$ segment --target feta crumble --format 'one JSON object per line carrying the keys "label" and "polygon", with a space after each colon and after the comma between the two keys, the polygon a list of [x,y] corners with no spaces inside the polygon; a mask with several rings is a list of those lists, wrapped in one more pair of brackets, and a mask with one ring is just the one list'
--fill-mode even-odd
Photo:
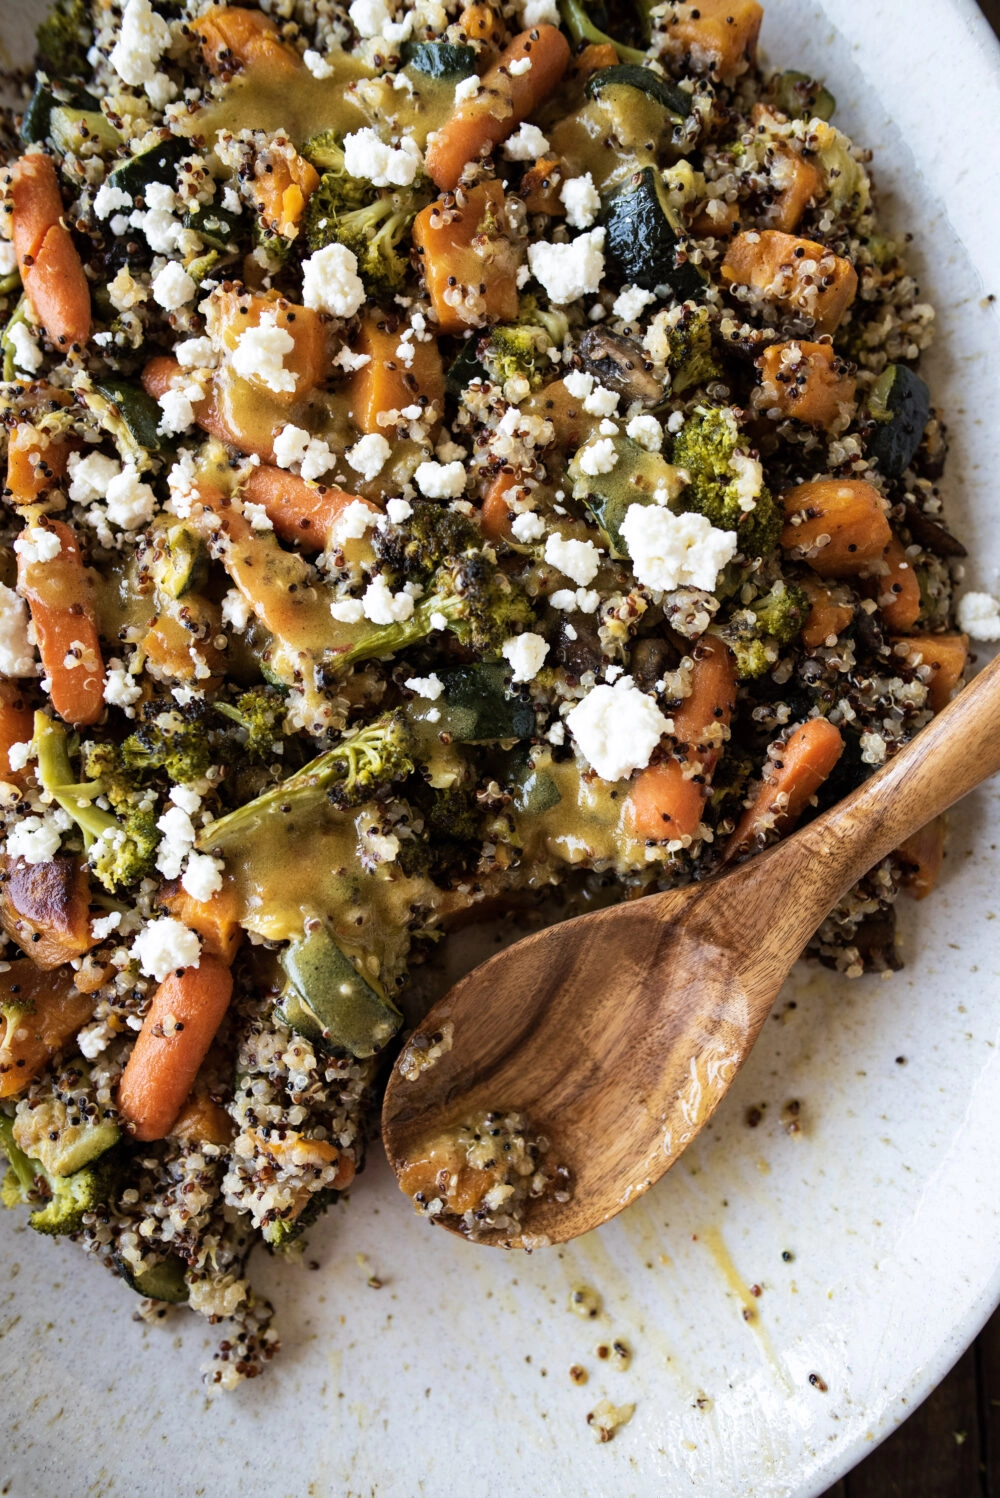
{"label": "feta crumble", "polygon": [[240,632],[245,632],[252,616],[252,610],[250,605],[238,588],[230,588],[224,596],[221,603],[221,622]]}
{"label": "feta crumble", "polygon": [[69,498],[75,503],[88,504],[106,497],[108,484],[121,473],[121,465],[116,461],[100,453],[92,452],[85,456],[80,453],[71,453],[68,462],[68,472],[70,477]]}
{"label": "feta crumble", "polygon": [[960,629],[977,641],[988,643],[1000,641],[1000,603],[988,593],[977,591],[972,591],[965,594],[959,601],[957,607],[957,619]]}
{"label": "feta crumble", "polygon": [[528,511],[517,515],[511,525],[511,532],[515,539],[523,544],[531,544],[540,540],[545,533],[545,524],[541,516],[535,512]]}
{"label": "feta crumble", "polygon": [[[262,384],[275,393],[294,393],[296,388],[296,376],[284,367],[284,357],[293,351],[295,346],[293,337],[287,330],[278,326],[275,314],[265,314],[258,326],[247,328],[238,338],[231,362],[235,373],[249,381]],[[310,265],[307,260],[304,270]]]}
{"label": "feta crumble", "polygon": [[8,327],[7,338],[13,352],[15,367],[29,373],[35,373],[42,365],[44,356],[36,338],[29,327],[24,322],[17,322]]}
{"label": "feta crumble", "polygon": [[6,850],[9,857],[23,859],[26,864],[33,865],[51,861],[60,849],[61,831],[51,819],[30,815],[7,832]]}
{"label": "feta crumble", "polygon": [[508,639],[502,645],[501,652],[512,668],[512,681],[516,683],[529,682],[536,676],[543,664],[549,648],[547,643],[542,636],[530,631]]}
{"label": "feta crumble", "polygon": [[539,242],[529,245],[527,254],[531,272],[543,287],[551,302],[557,305],[564,305],[599,290],[604,271],[604,253],[605,229],[601,227],[592,229],[566,244]]}
{"label": "feta crumble", "polygon": [[307,49],[303,54],[303,61],[313,77],[322,80],[328,79],[334,75],[335,70],[332,65],[323,58],[321,54],[313,49]]}
{"label": "feta crumble", "polygon": [[408,501],[397,497],[389,499],[386,506],[386,513],[389,521],[394,524],[400,524],[414,512],[412,506]]}
{"label": "feta crumble", "polygon": [[110,63],[124,83],[134,87],[152,82],[157,71],[156,65],[170,42],[169,25],[153,9],[148,0],[128,0],[123,10],[117,40],[110,54]]}
{"label": "feta crumble", "polygon": [[369,126],[345,136],[343,144],[346,171],[353,177],[366,179],[378,187],[411,186],[423,163],[420,148],[411,136],[403,136],[397,148],[383,142],[376,131]]}
{"label": "feta crumble", "polygon": [[663,506],[632,504],[627,510],[621,529],[638,582],[655,590],[669,591],[686,584],[712,593],[719,573],[738,550],[737,532],[718,530],[704,516],[690,511],[677,515]]}
{"label": "feta crumble", "polygon": [[133,530],[147,523],[152,519],[156,506],[155,494],[151,486],[140,481],[137,469],[132,464],[128,464],[108,482],[106,492],[108,521],[127,530]]}
{"label": "feta crumble", "polygon": [[601,198],[593,182],[592,175],[588,171],[584,175],[566,180],[560,190],[560,199],[567,211],[567,222],[573,229],[589,229],[594,223],[601,208]]}
{"label": "feta crumble", "polygon": [[189,856],[181,878],[181,885],[185,892],[193,898],[200,901],[207,901],[223,887],[222,874],[224,870],[224,863],[219,859],[207,854],[192,852]]}
{"label": "feta crumble", "polygon": [[601,437],[587,444],[578,455],[579,466],[582,472],[589,476],[596,476],[611,472],[617,464],[619,456],[611,437]]}
{"label": "feta crumble", "polygon": [[383,575],[379,574],[372,581],[367,588],[363,598],[364,615],[373,623],[383,625],[404,622],[412,616],[414,609],[414,600],[411,594],[403,591],[392,595]]}
{"label": "feta crumble", "polygon": [[656,294],[634,285],[626,285],[619,293],[612,307],[612,315],[627,322],[632,322],[639,318],[646,307],[656,301]]}
{"label": "feta crumble", "polygon": [[354,254],[344,246],[334,242],[315,252],[303,262],[303,301],[306,306],[336,317],[351,318],[365,302],[366,294],[363,283],[357,273],[357,260]]}
{"label": "feta crumble", "polygon": [[656,417],[647,412],[633,417],[626,426],[626,435],[647,451],[653,453],[660,452],[663,444],[663,429]]}
{"label": "feta crumble", "polygon": [[598,384],[585,398],[583,403],[584,409],[588,414],[604,418],[612,416],[616,411],[620,397],[618,393]]}
{"label": "feta crumble", "polygon": [[347,460],[352,468],[367,482],[373,481],[382,470],[391,455],[392,449],[386,438],[380,434],[370,433],[360,438],[346,453]]}
{"label": "feta crumble", "polygon": [[421,493],[427,498],[434,499],[457,498],[464,493],[466,485],[466,473],[463,464],[459,461],[443,464],[425,459],[417,468],[414,475],[414,480]]}
{"label": "feta crumble", "polygon": [[549,150],[549,142],[543,133],[537,126],[527,123],[522,123],[517,130],[510,135],[503,145],[503,154],[507,160],[532,162],[543,156]]}
{"label": "feta crumble", "polygon": [[35,674],[35,653],[29,638],[29,615],[26,603],[15,591],[0,582],[0,675],[7,678],[20,678]]}
{"label": "feta crumble", "polygon": [[130,953],[138,961],[141,972],[161,983],[173,971],[200,965],[201,942],[196,933],[174,917],[164,917],[147,923],[131,945]]}
{"label": "feta crumble", "polygon": [[630,676],[623,676],[613,685],[600,684],[592,689],[568,714],[565,721],[580,752],[601,778],[610,781],[617,781],[648,765],[651,754],[670,725],[651,697],[639,690]]}
{"label": "feta crumble", "polygon": [[555,567],[579,585],[585,586],[592,582],[600,567],[600,552],[592,541],[567,540],[557,533],[552,533],[547,537],[544,555],[546,563]]}
{"label": "feta crumble", "polygon": [[61,542],[59,536],[53,531],[41,525],[30,525],[14,540],[14,550],[26,565],[43,564],[54,559],[61,552]]}
{"label": "feta crumble", "polygon": [[171,260],[157,273],[152,282],[152,296],[159,306],[168,311],[176,310],[190,302],[194,297],[197,291],[196,283],[179,262]]}
{"label": "feta crumble", "polygon": [[103,699],[107,704],[119,707],[128,712],[142,696],[142,686],[129,672],[123,661],[116,657],[111,657],[107,663]]}
{"label": "feta crumble", "polygon": [[413,677],[406,680],[404,686],[419,696],[434,702],[440,697],[444,689],[443,684],[435,672],[425,677]]}

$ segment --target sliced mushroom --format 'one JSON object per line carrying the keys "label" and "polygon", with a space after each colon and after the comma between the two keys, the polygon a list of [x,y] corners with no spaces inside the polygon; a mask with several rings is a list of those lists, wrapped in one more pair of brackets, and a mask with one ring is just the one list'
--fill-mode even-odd
{"label": "sliced mushroom", "polygon": [[588,329],[579,342],[579,355],[586,370],[593,375],[607,388],[620,394],[626,405],[637,401],[646,406],[656,406],[663,398],[664,392],[662,384],[653,371],[653,366],[639,342],[599,327]]}

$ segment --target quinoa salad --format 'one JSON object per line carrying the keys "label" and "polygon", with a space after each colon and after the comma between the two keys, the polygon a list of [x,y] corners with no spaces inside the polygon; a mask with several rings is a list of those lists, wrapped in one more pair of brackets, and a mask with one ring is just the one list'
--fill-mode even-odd
{"label": "quinoa salad", "polygon": [[[279,1347],[271,1309],[247,1277],[253,1247],[287,1255],[361,1171],[385,1069],[420,1013],[419,990],[456,926],[505,915],[538,921],[703,878],[759,851],[856,786],[944,707],[964,678],[970,637],[1000,638],[997,603],[981,593],[953,603],[964,551],[941,510],[946,428],[917,367],[935,316],[879,218],[867,153],[837,128],[835,99],[819,79],[761,67],[757,0],[706,0],[605,11],[577,0],[414,0],[269,0],[257,10],[188,0],[60,0],[40,29],[35,71],[9,80],[0,177],[0,402],[5,469],[0,564],[0,1148],[8,1160],[1,1200],[40,1233],[67,1237],[119,1276],[149,1320],[183,1303],[219,1326],[207,1382],[227,1388],[258,1374]],[[540,1192],[572,1190],[571,1172],[502,1105],[431,1145],[402,1183],[420,1212],[464,1229],[520,1220]],[[809,954],[848,977],[897,969],[896,897],[931,893],[944,855],[940,819],[870,871],[816,932]],[[416,1073],[451,1043],[442,1034],[404,1060]]]}

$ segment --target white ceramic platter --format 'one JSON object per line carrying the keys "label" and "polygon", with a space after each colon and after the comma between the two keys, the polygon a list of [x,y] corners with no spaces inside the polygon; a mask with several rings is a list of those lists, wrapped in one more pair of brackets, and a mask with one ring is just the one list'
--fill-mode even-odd
{"label": "white ceramic platter", "polygon": [[[1000,1298],[1000,879],[1000,786],[976,794],[955,814],[946,875],[934,899],[902,911],[906,970],[889,980],[850,983],[807,968],[796,974],[714,1126],[649,1196],[604,1230],[567,1248],[514,1257],[465,1245],[415,1219],[376,1152],[353,1196],[311,1234],[306,1265],[255,1262],[255,1279],[277,1300],[284,1351],[265,1377],[230,1396],[208,1401],[196,1374],[214,1339],[198,1318],[181,1314],[152,1329],[133,1321],[130,1292],[75,1251],[0,1220],[0,1385],[5,1390],[0,1492],[31,1498],[193,1498],[204,1493],[266,1498],[448,1498],[457,1492],[508,1498],[630,1497],[813,1498],[868,1452],[940,1379]],[[914,266],[939,313],[939,341],[926,369],[953,436],[946,492],[954,528],[971,542],[969,583],[995,589],[1000,573],[995,477],[1000,465],[1000,392],[996,377],[997,315],[984,297],[998,286],[1000,175],[994,135],[1000,111],[1000,53],[971,0],[843,1],[770,0],[762,42],[770,61],[825,75],[838,99],[837,122],[875,151],[875,171],[892,225],[914,231]],[[597,1444],[585,1418],[602,1397],[636,1408],[611,1443]],[[595,1287],[605,1308],[594,1322],[568,1311],[572,1286]],[[635,1354],[624,1373],[599,1361],[596,1345],[621,1337]],[[24,11],[0,0],[3,38],[10,49],[23,40]],[[784,1104],[800,1101],[802,1132],[790,1136],[780,1124]],[[761,1124],[748,1128],[747,1109],[766,1104]],[[585,1387],[570,1381],[572,1364],[590,1370]]]}

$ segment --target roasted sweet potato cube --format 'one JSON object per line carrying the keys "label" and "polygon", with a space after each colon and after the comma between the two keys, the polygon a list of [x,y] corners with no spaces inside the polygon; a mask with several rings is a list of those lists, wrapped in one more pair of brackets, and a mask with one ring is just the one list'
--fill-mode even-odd
{"label": "roasted sweet potato cube", "polygon": [[696,0],[695,4],[676,4],[669,6],[666,24],[666,51],[673,60],[687,63],[692,71],[730,80],[745,72],[754,59],[764,10],[756,0]]}
{"label": "roasted sweet potato cube", "polygon": [[463,192],[449,193],[421,211],[413,224],[412,241],[421,260],[426,287],[442,333],[460,334],[468,328],[516,319],[519,303],[516,275],[524,252],[507,233],[504,192],[500,183],[492,179]]}
{"label": "roasted sweet potato cube", "polygon": [[355,372],[347,387],[350,398],[349,413],[359,432],[385,435],[391,422],[379,423],[380,414],[399,411],[416,404],[435,408],[438,422],[443,414],[444,398],[444,377],[442,360],[436,339],[411,344],[414,354],[411,364],[404,364],[397,354],[399,332],[393,320],[380,313],[363,317],[359,334],[353,345],[354,353],[368,355],[368,362]]}
{"label": "roasted sweet potato cube", "polygon": [[893,535],[883,555],[882,564],[883,569],[876,582],[876,601],[883,619],[892,631],[905,633],[914,627],[921,612],[922,603],[919,582],[911,561],[899,539]]}
{"label": "roasted sweet potato cube", "polygon": [[166,911],[201,936],[203,951],[231,965],[244,934],[238,920],[239,903],[234,884],[230,881],[224,882],[223,887],[207,900],[199,900],[187,893],[178,881],[171,881],[163,887],[159,897],[160,902]]}
{"label": "roasted sweet potato cube", "polygon": [[92,994],[83,993],[74,986],[72,970],[65,966],[52,971],[41,971],[36,964],[25,959],[13,962],[0,977],[0,1004],[7,1008],[0,1025],[0,1097],[11,1097],[21,1092],[92,1016],[96,1001]]}
{"label": "roasted sweet potato cube", "polygon": [[283,366],[294,378],[294,387],[286,391],[276,391],[269,385],[262,385],[268,396],[280,402],[289,403],[303,398],[323,379],[326,362],[326,337],[321,315],[317,311],[291,302],[275,293],[249,293],[225,284],[213,292],[210,298],[207,322],[210,335],[219,338],[230,351],[235,351],[242,335],[249,329],[269,322],[292,337],[295,346],[283,356]]}
{"label": "roasted sweet potato cube", "polygon": [[837,637],[852,622],[855,610],[853,605],[840,595],[847,590],[832,587],[816,578],[805,578],[798,581],[809,599],[810,609],[801,633],[802,643],[809,649],[814,649]]}
{"label": "roasted sweet potato cube", "polygon": [[894,652],[916,669],[918,677],[926,682],[928,689],[928,703],[935,714],[948,704],[961,679],[968,659],[968,638],[965,634],[948,633],[944,634],[917,634],[893,639]]}
{"label": "roasted sweet potato cube", "polygon": [[761,371],[760,404],[768,412],[777,409],[782,416],[791,416],[813,427],[827,430],[837,418],[842,406],[853,402],[856,383],[846,366],[835,354],[832,345],[799,341],[771,344],[757,362]]}
{"label": "roasted sweet potato cube", "polygon": [[857,274],[851,262],[813,241],[775,230],[745,231],[736,236],[729,246],[721,270],[722,279],[731,284],[751,286],[763,293],[769,300],[786,303],[813,318],[819,332],[833,333],[856,295],[858,281]]}
{"label": "roasted sweet potato cube", "polygon": [[780,537],[781,545],[797,559],[805,559],[815,572],[826,579],[854,576],[867,570],[880,559],[892,535],[879,491],[865,481],[828,478],[807,482],[787,491],[782,497],[786,521]]}
{"label": "roasted sweet potato cube", "polygon": [[214,75],[226,79],[241,68],[292,74],[301,66],[297,54],[282,42],[275,22],[256,9],[217,5],[189,25],[199,39],[205,64]]}
{"label": "roasted sweet potato cube", "polygon": [[560,191],[564,179],[560,159],[556,156],[546,156],[538,160],[525,172],[520,184],[520,194],[529,212],[547,214],[551,216],[565,216],[566,209],[560,198]]}
{"label": "roasted sweet potato cube", "polygon": [[89,922],[89,881],[85,865],[77,859],[61,856],[45,862],[29,864],[19,857],[4,855],[0,861],[0,926],[40,970],[51,970],[82,954],[95,945]]}

